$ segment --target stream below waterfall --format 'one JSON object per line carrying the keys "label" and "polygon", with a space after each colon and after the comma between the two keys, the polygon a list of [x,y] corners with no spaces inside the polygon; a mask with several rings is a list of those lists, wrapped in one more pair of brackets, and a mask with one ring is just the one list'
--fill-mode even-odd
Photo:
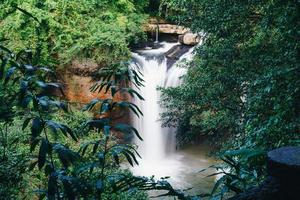
{"label": "stream below waterfall", "polygon": [[216,163],[215,160],[207,156],[209,152],[209,147],[204,145],[190,146],[176,150],[175,128],[170,128],[162,127],[160,119],[160,113],[164,111],[160,106],[160,91],[156,89],[159,87],[174,87],[181,84],[181,78],[186,72],[186,68],[178,67],[178,63],[182,63],[182,60],[188,60],[192,58],[193,54],[193,48],[181,56],[178,62],[169,67],[167,65],[167,59],[165,53],[179,43],[173,43],[161,42],[159,48],[139,50],[133,53],[133,57],[134,65],[138,67],[143,74],[145,82],[144,83],[145,86],[139,89],[140,94],[144,97],[145,101],[135,100],[136,105],[141,109],[144,115],[140,118],[134,117],[133,122],[134,127],[138,130],[144,141],[136,139],[135,142],[138,146],[138,151],[142,157],[137,166],[130,168],[135,175],[146,176],[154,176],[158,179],[162,177],[170,177],[169,181],[175,189],[183,189],[192,188],[189,193],[194,194],[205,193],[209,193],[215,181],[216,177],[204,177],[214,172],[209,170],[202,173],[198,172]]}

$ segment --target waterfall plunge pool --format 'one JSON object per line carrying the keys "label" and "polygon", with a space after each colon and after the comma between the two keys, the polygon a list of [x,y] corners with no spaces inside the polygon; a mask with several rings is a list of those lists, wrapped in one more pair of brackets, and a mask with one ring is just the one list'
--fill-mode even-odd
{"label": "waterfall plunge pool", "polygon": [[162,177],[170,177],[168,180],[175,189],[191,189],[186,192],[191,195],[204,194],[210,193],[212,189],[215,182],[219,177],[214,176],[206,177],[216,172],[215,170],[211,169],[201,172],[200,171],[207,168],[212,165],[217,164],[217,161],[208,155],[210,151],[210,147],[205,145],[195,146],[189,145],[191,146],[186,146],[163,159],[159,161],[147,162],[142,162],[138,165],[131,169],[135,175],[145,176],[149,177],[153,175],[158,179]]}

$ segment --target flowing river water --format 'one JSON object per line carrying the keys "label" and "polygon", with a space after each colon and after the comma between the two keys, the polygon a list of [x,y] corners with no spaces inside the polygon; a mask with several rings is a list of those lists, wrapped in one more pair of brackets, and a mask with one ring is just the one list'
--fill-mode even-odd
{"label": "flowing river water", "polygon": [[[159,87],[174,87],[181,84],[181,78],[186,72],[186,68],[178,67],[178,62],[172,66],[168,68],[165,53],[179,43],[160,43],[161,48],[153,49],[140,50],[132,54],[135,63],[143,73],[145,82],[144,83],[145,87],[141,87],[139,92],[145,99],[145,101],[136,100],[135,102],[143,112],[144,116],[140,118],[134,117],[133,124],[142,136],[143,141],[136,139],[135,143],[138,145],[138,151],[142,157],[138,165],[131,169],[135,175],[146,176],[155,176],[155,178],[170,177],[169,181],[175,188],[182,189],[193,188],[188,192],[192,194],[209,193],[217,177],[204,177],[214,172],[210,170],[200,173],[199,171],[217,162],[206,155],[209,153],[209,147],[204,145],[190,146],[176,150],[175,128],[163,128],[160,119],[159,121],[160,113],[164,111],[160,106],[160,91],[156,89]],[[188,60],[192,58],[193,54],[193,47],[188,52],[181,56],[179,63],[182,63],[182,60]]]}

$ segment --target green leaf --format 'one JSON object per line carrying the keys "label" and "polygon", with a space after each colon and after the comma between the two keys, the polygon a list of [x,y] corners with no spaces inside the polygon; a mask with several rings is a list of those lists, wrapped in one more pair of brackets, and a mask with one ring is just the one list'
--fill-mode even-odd
{"label": "green leaf", "polygon": [[119,156],[117,152],[113,151],[113,153],[112,151],[113,157],[117,165],[121,164],[120,163],[119,160]]}
{"label": "green leaf", "polygon": [[47,84],[45,82],[38,80],[40,81],[36,81],[37,86],[39,86],[41,88],[46,89],[47,88]]}
{"label": "green leaf", "polygon": [[22,130],[25,130],[29,123],[32,119],[33,118],[29,118],[25,119],[22,126]]}
{"label": "green leaf", "polygon": [[67,126],[63,124],[60,124],[61,129],[60,127],[60,129],[63,131],[66,131],[71,137],[73,140],[77,142],[78,141],[77,137],[73,131]]}
{"label": "green leaf", "polygon": [[86,153],[87,149],[91,143],[87,143],[83,144],[80,148],[79,153],[81,152],[81,155],[84,155]]}
{"label": "green leaf", "polygon": [[132,159],[137,165],[139,164],[136,158],[136,157],[133,152],[132,152],[128,149],[124,149],[124,150]]}
{"label": "green leaf", "polygon": [[129,153],[125,151],[120,152],[125,156],[126,159],[133,168],[134,166],[134,164],[132,159],[130,155],[131,154],[127,154]]}
{"label": "green leaf", "polygon": [[42,169],[42,168],[44,165],[46,161],[46,156],[49,150],[49,144],[47,140],[43,138],[41,141],[40,150],[39,148],[38,163],[38,168],[41,169]]}
{"label": "green leaf", "polygon": [[96,98],[98,99],[94,99],[89,102],[91,103],[89,103],[83,107],[83,111],[88,111],[86,110],[91,111],[97,103],[101,103],[103,100]]}
{"label": "green leaf", "polygon": [[30,95],[26,95],[26,96],[22,98],[21,105],[23,108],[27,108],[29,104],[32,100],[32,96]]}
{"label": "green leaf", "polygon": [[49,200],[53,200],[57,199],[55,197],[56,192],[58,188],[57,187],[57,177],[52,173],[49,178],[48,182],[47,197]]}
{"label": "green leaf", "polygon": [[44,123],[40,120],[42,119],[36,118],[35,117],[32,121],[31,132],[32,138],[34,138],[38,137],[41,133],[44,127]]}
{"label": "green leaf", "polygon": [[99,142],[96,142],[94,145],[93,149],[92,154],[95,154],[97,151],[100,144]]}
{"label": "green leaf", "polygon": [[6,85],[9,81],[11,77],[14,73],[16,69],[16,67],[12,67],[8,69],[6,73],[4,81],[4,85]]}
{"label": "green leaf", "polygon": [[33,152],[35,149],[40,140],[40,138],[31,138],[30,147],[30,152]]}
{"label": "green leaf", "polygon": [[4,58],[2,60],[1,58],[2,62],[0,66],[0,80],[2,80],[4,76],[4,71],[6,66],[8,62],[8,59]]}
{"label": "green leaf", "polygon": [[13,55],[13,52],[7,48],[1,45],[0,44],[0,48],[1,50],[6,52],[12,55]]}
{"label": "green leaf", "polygon": [[59,159],[64,167],[67,168],[72,164],[73,164],[77,161],[79,157],[78,154],[77,154],[68,148],[60,144],[55,144],[53,148],[57,154]]}
{"label": "green leaf", "polygon": [[222,185],[220,184],[224,184],[227,179],[227,177],[225,176],[223,176],[219,179],[218,179],[214,185],[214,186],[211,192],[211,196],[213,196],[214,193],[215,195],[216,190]]}
{"label": "green leaf", "polygon": [[51,164],[49,163],[48,162],[45,166],[44,171],[45,171],[45,175],[48,176],[52,173],[54,172],[54,170]]}
{"label": "green leaf", "polygon": [[136,135],[142,142],[143,140],[136,129],[133,127],[129,125],[121,123],[117,124],[114,127],[115,130],[122,132],[126,134],[132,134],[132,133]]}
{"label": "green leaf", "polygon": [[105,117],[100,119],[91,120],[87,122],[86,121],[85,127],[88,126],[90,127],[91,128],[89,129],[94,128],[102,129],[104,126],[109,124],[111,120],[110,118]]}
{"label": "green leaf", "polygon": [[132,98],[136,97],[141,100],[145,100],[138,92],[131,88],[122,88],[118,90],[118,91],[122,92],[126,92],[130,94]]}
{"label": "green leaf", "polygon": [[113,103],[113,107],[118,106],[121,108],[128,108],[138,116],[142,115],[143,117],[143,114],[141,110],[134,104],[130,102],[124,101],[120,101],[122,102],[115,102]]}

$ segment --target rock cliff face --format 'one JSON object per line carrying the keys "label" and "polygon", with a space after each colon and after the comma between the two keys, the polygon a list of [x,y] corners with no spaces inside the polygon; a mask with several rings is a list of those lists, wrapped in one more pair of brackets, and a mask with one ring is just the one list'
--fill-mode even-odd
{"label": "rock cliff face", "polygon": [[71,103],[79,104],[80,105],[88,103],[91,99],[99,97],[100,98],[104,98],[108,96],[108,95],[103,94],[93,93],[90,92],[90,87],[96,82],[92,79],[91,74],[96,71],[99,67],[96,63],[93,62],[88,60],[82,61],[74,60],[71,64],[65,67],[63,72],[61,72],[62,76],[62,80],[64,83],[65,98]]}
{"label": "rock cliff face", "polygon": [[[97,92],[90,92],[90,88],[97,80],[94,79],[93,76],[94,73],[102,67],[93,62],[89,60],[82,61],[74,60],[70,65],[65,67],[63,72],[60,73],[62,74],[61,78],[64,84],[64,94],[66,95],[63,97],[73,105],[80,108],[92,100],[96,98],[104,99],[112,97],[109,91],[106,95],[103,91],[99,93]],[[110,117],[112,118],[114,122],[130,123],[130,115],[128,110],[115,110]],[[114,98],[114,101],[130,101],[130,96],[128,95],[117,93]],[[122,133],[116,132],[116,137],[122,139],[126,139]],[[95,110],[94,115],[96,118],[100,117]],[[96,106],[95,109],[99,109]]]}
{"label": "rock cliff face", "polygon": [[[62,80],[64,84],[65,98],[71,103],[81,105],[85,104],[89,102],[95,98],[100,98],[102,99],[111,97],[109,92],[105,94],[103,92],[97,93],[90,92],[90,88],[97,80],[93,79],[93,74],[98,71],[101,67],[93,61],[89,60],[85,60],[81,61],[75,59],[71,64],[65,67],[62,73]],[[118,101],[124,100],[128,98],[121,95],[116,95],[115,100]]]}

